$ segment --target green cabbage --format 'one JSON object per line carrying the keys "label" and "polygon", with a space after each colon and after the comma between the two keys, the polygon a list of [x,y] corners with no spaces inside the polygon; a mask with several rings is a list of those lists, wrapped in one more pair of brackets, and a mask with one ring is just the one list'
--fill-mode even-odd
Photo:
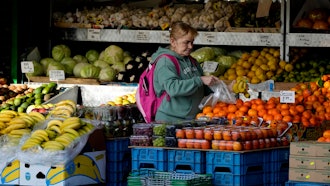
{"label": "green cabbage", "polygon": [[237,62],[237,59],[235,57],[231,56],[218,56],[215,61],[216,61],[226,69],[230,68],[231,66],[232,65]]}
{"label": "green cabbage", "polygon": [[65,68],[65,74],[70,75],[68,76],[73,75],[73,70],[75,66],[77,63],[73,58],[69,57],[65,57],[61,60],[61,64],[63,64]]}
{"label": "green cabbage", "polygon": [[119,72],[123,72],[127,69],[125,69],[125,64],[122,62],[117,62],[110,67],[114,68],[114,69]]}
{"label": "green cabbage", "polygon": [[71,51],[69,47],[63,44],[59,44],[61,45],[57,45],[52,48],[52,55],[53,59],[59,62],[60,61],[65,57],[70,57],[71,55]]}
{"label": "green cabbage", "polygon": [[83,67],[87,65],[89,65],[89,63],[81,62],[82,63],[77,63],[74,68],[73,71],[73,75],[76,77],[81,77],[80,73]]}
{"label": "green cabbage", "polygon": [[115,79],[117,72],[115,69],[109,66],[109,67],[101,69],[99,76],[99,80],[104,81],[113,81]]}
{"label": "green cabbage", "polygon": [[94,61],[93,65],[101,68],[106,68],[111,66],[106,62],[102,60],[97,60],[95,61]]}
{"label": "green cabbage", "polygon": [[34,69],[34,72],[32,73],[26,73],[27,78],[28,77],[35,76],[40,76],[44,74],[44,70],[42,64],[40,64],[40,63],[36,61],[32,61]]}
{"label": "green cabbage", "polygon": [[200,63],[207,61],[211,61],[215,58],[215,54],[214,50],[210,47],[202,47],[196,50],[191,53],[191,56],[194,58]]}
{"label": "green cabbage", "polygon": [[232,56],[238,59],[240,59],[242,55],[244,52],[240,50],[237,50],[230,52],[226,55],[231,56]]}
{"label": "green cabbage", "polygon": [[98,59],[99,59],[99,54],[100,56],[99,52],[93,49],[89,50],[88,50],[85,55],[85,56],[89,62],[89,63],[93,64],[92,63]]}
{"label": "green cabbage", "polygon": [[85,66],[81,69],[80,74],[80,76],[83,78],[98,78],[100,73],[101,68],[95,66],[91,64],[89,64]]}
{"label": "green cabbage", "polygon": [[110,45],[102,52],[101,52],[102,54],[100,58],[101,59],[105,61],[110,64],[113,64],[117,62],[122,62],[124,58],[124,50],[118,46],[116,45]]}
{"label": "green cabbage", "polygon": [[49,76],[49,71],[52,70],[63,70],[64,72],[65,68],[64,65],[59,62],[55,61],[50,63],[49,63],[46,74],[46,76]]}
{"label": "green cabbage", "polygon": [[48,68],[49,63],[53,62],[57,62],[52,58],[42,58],[40,61],[40,62],[43,67],[43,68],[45,75]]}
{"label": "green cabbage", "polygon": [[123,63],[126,64],[132,60],[134,59],[130,56],[125,56],[123,60]]}
{"label": "green cabbage", "polygon": [[218,47],[210,47],[214,50],[215,56],[217,56],[226,55],[227,53],[226,49],[225,49]]}
{"label": "green cabbage", "polygon": [[76,63],[80,63],[83,62],[88,63],[88,61],[86,57],[82,55],[78,54],[76,55],[72,58],[78,62]]}

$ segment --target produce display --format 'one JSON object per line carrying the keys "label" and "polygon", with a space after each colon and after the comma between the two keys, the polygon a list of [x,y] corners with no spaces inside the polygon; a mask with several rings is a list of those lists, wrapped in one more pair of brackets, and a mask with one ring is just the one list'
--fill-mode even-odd
{"label": "produce display", "polygon": [[295,25],[293,25],[294,28],[305,29],[302,31],[308,31],[306,32],[315,31],[327,31],[329,30],[330,20],[329,9],[327,8],[315,8],[311,10],[307,12],[306,11],[306,15],[298,19]]}
{"label": "produce display", "polygon": [[57,84],[52,82],[51,83],[47,83],[40,86],[34,89],[29,87],[25,84],[21,85],[2,85],[0,94],[0,104],[1,102],[0,110],[12,110],[17,111],[22,113],[27,111],[25,110],[31,105],[40,105],[51,98],[55,96],[60,92],[57,88]]}

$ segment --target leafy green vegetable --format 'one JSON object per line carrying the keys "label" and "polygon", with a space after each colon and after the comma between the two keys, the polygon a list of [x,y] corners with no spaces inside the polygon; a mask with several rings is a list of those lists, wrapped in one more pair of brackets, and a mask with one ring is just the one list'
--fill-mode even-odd
{"label": "leafy green vegetable", "polygon": [[74,56],[73,59],[76,60],[77,63],[79,63],[83,62],[88,63],[88,61],[86,57],[82,55],[78,54]]}
{"label": "leafy green vegetable", "polygon": [[32,61],[34,68],[34,72],[32,73],[26,73],[27,78],[28,77],[35,76],[40,76],[44,74],[44,70],[42,64],[40,64],[40,63],[36,61]]}
{"label": "leafy green vegetable", "polygon": [[48,58],[42,58],[40,61],[40,62],[43,67],[43,68],[45,75],[48,68],[49,63],[53,62],[57,62],[52,58],[46,57]]}
{"label": "leafy green vegetable", "polygon": [[236,63],[237,61],[238,60],[234,57],[232,56],[218,56],[216,59],[216,61],[226,69],[230,68],[232,64]]}
{"label": "leafy green vegetable", "polygon": [[65,68],[65,70],[64,70],[67,75],[73,75],[73,70],[75,66],[77,63],[73,58],[69,57],[65,57],[61,60],[61,64],[63,64]]}
{"label": "leafy green vegetable", "polygon": [[73,71],[73,75],[76,77],[81,77],[80,73],[83,67],[87,65],[89,65],[89,63],[81,62],[82,63],[77,63],[74,68]]}
{"label": "leafy green vegetable", "polygon": [[125,71],[126,70],[125,65],[123,62],[115,62],[111,67],[115,69],[116,71],[121,72]]}
{"label": "leafy green vegetable", "polygon": [[101,68],[106,68],[111,66],[106,62],[102,60],[97,60],[95,61],[94,61],[93,65]]}
{"label": "leafy green vegetable", "polygon": [[217,47],[210,47],[214,50],[215,56],[227,55],[225,54],[227,54],[227,50],[223,48]]}
{"label": "leafy green vegetable", "polygon": [[83,78],[98,78],[100,73],[101,68],[95,66],[91,64],[89,64],[85,66],[81,69],[80,74],[80,76]]}
{"label": "leafy green vegetable", "polygon": [[104,60],[105,61],[110,64],[113,64],[117,62],[122,62],[124,58],[124,50],[120,47],[116,45],[110,45],[103,51],[105,52],[101,52],[102,54],[100,59]]}
{"label": "leafy green vegetable", "polygon": [[59,62],[60,61],[65,57],[69,57],[71,56],[71,52],[70,48],[66,45],[62,44],[58,45],[57,45],[52,48],[52,55],[53,59]]}
{"label": "leafy green vegetable", "polygon": [[85,56],[87,59],[89,63],[93,64],[93,62],[97,60],[98,58],[99,60],[99,52],[97,50],[91,49],[92,50],[88,50],[85,55]]}
{"label": "leafy green vegetable", "polygon": [[46,76],[49,76],[49,71],[52,70],[65,70],[65,69],[64,65],[59,62],[55,61],[50,63],[49,63],[46,74]]}
{"label": "leafy green vegetable", "polygon": [[215,58],[215,54],[214,50],[210,47],[202,47],[196,50],[191,53],[191,56],[196,59],[199,63],[207,61],[210,61],[214,59]]}
{"label": "leafy green vegetable", "polygon": [[99,80],[104,81],[113,81],[116,77],[117,71],[113,68],[109,66],[110,67],[102,68],[99,75]]}

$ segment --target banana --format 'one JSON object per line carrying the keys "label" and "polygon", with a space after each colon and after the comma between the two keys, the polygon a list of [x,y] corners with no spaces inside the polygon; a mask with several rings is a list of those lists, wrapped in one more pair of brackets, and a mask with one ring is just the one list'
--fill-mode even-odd
{"label": "banana", "polygon": [[62,121],[58,119],[54,119],[50,120],[47,124],[47,128],[49,128],[53,126],[58,126],[59,128],[62,124]]}
{"label": "banana", "polygon": [[7,123],[13,118],[11,117],[1,117],[0,115],[0,122],[4,122]]}
{"label": "banana", "polygon": [[3,122],[0,122],[0,129],[6,128],[7,126],[7,124]]}
{"label": "banana", "polygon": [[8,134],[14,135],[18,135],[22,136],[26,134],[30,134],[31,133],[31,129],[27,129],[25,128],[23,129],[17,129],[10,131],[10,133]]}
{"label": "banana", "polygon": [[28,138],[30,139],[27,139],[23,145],[22,144],[21,150],[26,150],[35,146],[39,146],[41,143],[41,141],[37,141],[39,140],[32,138]]}
{"label": "banana", "polygon": [[58,134],[62,134],[62,130],[56,125],[52,125],[52,126],[48,128],[46,128],[54,131]]}
{"label": "banana", "polygon": [[60,150],[64,150],[65,146],[61,143],[57,141],[47,141],[43,143],[40,145],[44,148],[42,149],[54,151]]}
{"label": "banana", "polygon": [[72,124],[74,124],[74,126],[79,125],[76,123],[79,123],[80,125],[81,119],[78,117],[69,117],[71,118],[67,118],[65,119],[60,127],[62,129],[67,127],[68,126]]}
{"label": "banana", "polygon": [[75,130],[70,128],[64,128],[63,131],[64,132],[72,134],[76,137],[80,137],[79,133]]}
{"label": "banana", "polygon": [[38,120],[38,122],[44,121],[46,119],[44,115],[38,112],[35,112],[33,111],[31,112],[27,115],[32,116],[33,116],[37,118]]}
{"label": "banana", "polygon": [[35,140],[34,139],[38,141],[39,143],[39,144],[44,141],[44,138],[42,136],[38,135],[33,135],[35,136],[31,136],[29,139]]}
{"label": "banana", "polygon": [[81,127],[81,123],[80,122],[77,122],[73,123],[66,125],[62,127],[62,131],[64,128],[69,128],[77,130],[78,129]]}
{"label": "banana", "polygon": [[4,113],[0,113],[0,118],[12,118],[17,117],[11,114]]}
{"label": "banana", "polygon": [[94,125],[90,123],[86,123],[85,127],[86,126],[89,130],[88,132],[94,129],[96,127]]}
{"label": "banana", "polygon": [[27,127],[26,124],[18,123],[20,124],[15,124],[9,125],[6,129],[5,127],[4,132],[8,134],[9,133],[13,130],[18,129],[23,129]]}
{"label": "banana", "polygon": [[72,113],[68,110],[54,110],[50,111],[49,115],[59,117],[66,118],[71,117]]}
{"label": "banana", "polygon": [[15,118],[14,118],[6,124],[9,124],[7,125],[18,124],[26,124],[26,121],[18,117],[17,117]]}
{"label": "banana", "polygon": [[56,107],[52,110],[67,110],[71,112],[72,113],[76,112],[75,111],[75,108],[68,104],[64,105],[60,105],[54,106]]}
{"label": "banana", "polygon": [[55,141],[59,142],[65,146],[66,147],[70,145],[72,143],[73,139],[71,137],[64,135],[62,135],[54,139]]}
{"label": "banana", "polygon": [[45,129],[45,130],[48,134],[49,138],[52,139],[56,138],[58,134],[56,131],[49,129]]}
{"label": "banana", "polygon": [[0,114],[7,114],[13,116],[11,117],[15,117],[18,116],[18,112],[11,110],[2,110],[1,109]]}
{"label": "banana", "polygon": [[245,92],[244,86],[244,82],[245,81],[242,80],[238,81],[238,91],[241,93]]}
{"label": "banana", "polygon": [[70,100],[63,100],[55,104],[55,107],[61,105],[65,105],[69,104],[72,108],[76,108],[76,103],[74,101]]}
{"label": "banana", "polygon": [[40,129],[36,130],[31,134],[31,137],[36,136],[41,136],[44,140],[45,141],[49,141],[48,133],[44,130]]}
{"label": "banana", "polygon": [[32,127],[36,122],[37,121],[32,118],[28,116],[19,116],[19,118],[25,121],[27,126],[30,127]]}
{"label": "banana", "polygon": [[238,86],[238,82],[235,82],[232,87],[234,93],[238,94],[239,93]]}
{"label": "banana", "polygon": [[13,139],[21,139],[22,135],[12,134],[8,133],[10,134],[7,134],[9,138],[10,137],[11,139],[15,138]]}
{"label": "banana", "polygon": [[[84,127],[81,128],[76,131],[78,132],[80,136],[82,136],[88,133],[84,128]],[[89,130],[88,128],[87,130]]]}

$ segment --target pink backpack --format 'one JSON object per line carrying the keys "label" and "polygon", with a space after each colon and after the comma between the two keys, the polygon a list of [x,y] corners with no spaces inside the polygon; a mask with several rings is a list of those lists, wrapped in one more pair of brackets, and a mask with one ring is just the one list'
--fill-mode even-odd
{"label": "pink backpack", "polygon": [[160,57],[168,57],[174,64],[176,68],[179,75],[180,75],[180,70],[179,63],[175,57],[167,54],[163,54],[159,56],[154,60],[154,61],[150,63],[146,69],[144,70],[139,79],[138,86],[136,93],[136,103],[138,108],[143,116],[146,123],[150,123],[154,121],[155,121],[155,117],[157,110],[161,103],[164,97],[166,96],[167,101],[170,101],[170,98],[168,94],[164,91],[162,95],[159,97],[156,95],[153,84],[155,66]]}

